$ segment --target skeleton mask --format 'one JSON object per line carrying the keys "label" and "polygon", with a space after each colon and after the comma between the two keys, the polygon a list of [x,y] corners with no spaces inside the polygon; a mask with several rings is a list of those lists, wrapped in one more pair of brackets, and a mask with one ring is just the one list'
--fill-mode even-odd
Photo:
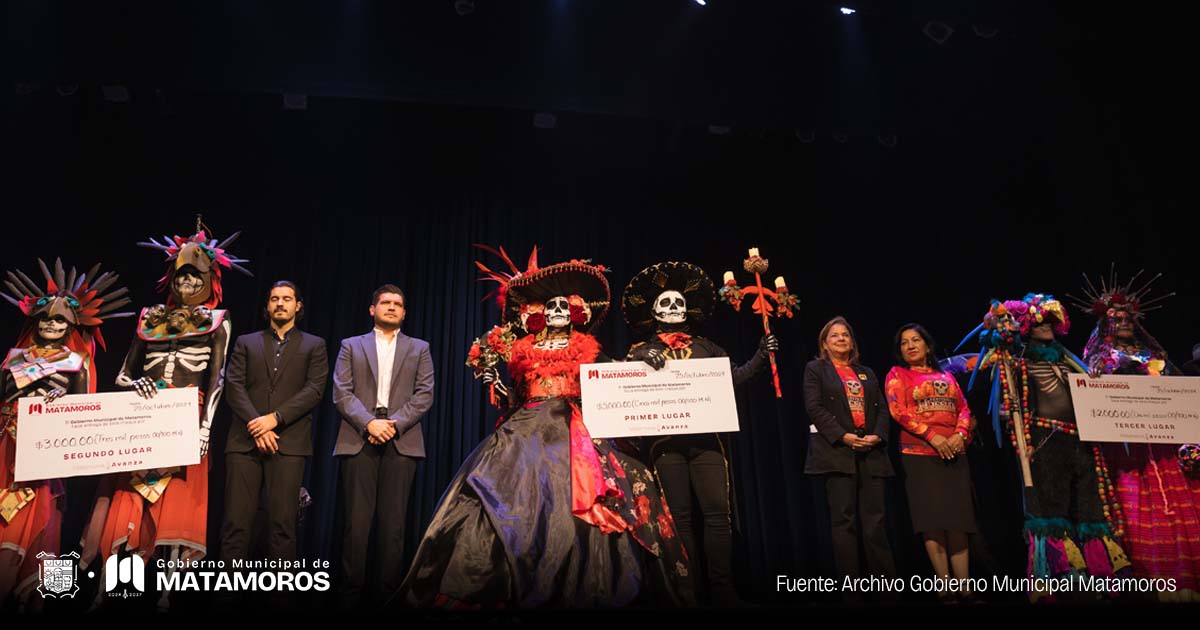
{"label": "skeleton mask", "polygon": [[949,389],[949,385],[946,381],[936,380],[931,382],[936,394],[941,397],[945,397],[947,394]]}
{"label": "skeleton mask", "polygon": [[567,297],[559,296],[555,296],[546,302],[544,313],[546,320],[546,326],[549,328],[563,328],[569,326],[571,322],[570,317],[570,309]]}
{"label": "skeleton mask", "polygon": [[854,380],[846,382],[846,385],[849,392],[853,396],[859,396],[862,392],[863,388],[861,382]]}
{"label": "skeleton mask", "polygon": [[50,342],[57,342],[63,340],[70,330],[71,325],[61,316],[54,316],[40,319],[37,324],[38,335],[43,341]]}
{"label": "skeleton mask", "polygon": [[1134,337],[1134,320],[1129,311],[1122,308],[1116,308],[1114,309],[1109,309],[1108,314],[1111,323],[1110,325],[1115,336],[1126,339]]}
{"label": "skeleton mask", "polygon": [[148,308],[144,317],[144,323],[147,328],[154,328],[167,322],[167,308],[161,304]]}
{"label": "skeleton mask", "polygon": [[176,271],[170,281],[170,289],[175,298],[183,305],[194,305],[204,303],[211,294],[208,272],[201,271],[190,265],[185,265]]}
{"label": "skeleton mask", "polygon": [[190,323],[191,317],[191,313],[186,309],[177,309],[170,312],[167,318],[167,329],[169,333],[176,334],[183,331]]}
{"label": "skeleton mask", "polygon": [[656,320],[662,323],[671,324],[683,323],[687,318],[687,307],[686,300],[682,294],[677,291],[672,290],[663,292],[654,301],[654,315]]}
{"label": "skeleton mask", "polygon": [[204,306],[197,306],[192,309],[191,323],[198,327],[206,327],[212,324],[212,310]]}

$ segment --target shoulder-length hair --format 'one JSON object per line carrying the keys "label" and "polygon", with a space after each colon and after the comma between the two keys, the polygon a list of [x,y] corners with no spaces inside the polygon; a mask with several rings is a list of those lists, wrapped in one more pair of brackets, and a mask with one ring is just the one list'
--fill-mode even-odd
{"label": "shoulder-length hair", "polygon": [[930,333],[921,325],[914,322],[910,322],[900,327],[895,334],[893,344],[893,354],[898,366],[907,367],[908,363],[905,359],[901,350],[901,343],[903,334],[910,330],[917,332],[927,346],[927,353],[925,359],[926,366],[934,370],[940,369],[936,354],[937,347],[934,339]]}
{"label": "shoulder-length hair", "polygon": [[850,363],[857,363],[860,357],[857,342],[853,329],[845,318],[839,315],[828,321],[822,328],[818,337],[818,359],[832,360],[828,352],[825,347],[825,342],[833,326],[840,324],[845,326],[850,336],[852,346],[849,359]]}

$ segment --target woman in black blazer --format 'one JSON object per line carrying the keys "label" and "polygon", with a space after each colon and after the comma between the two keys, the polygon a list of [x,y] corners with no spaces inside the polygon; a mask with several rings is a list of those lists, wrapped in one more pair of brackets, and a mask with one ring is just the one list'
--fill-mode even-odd
{"label": "woman in black blazer", "polygon": [[823,477],[830,508],[832,537],[836,565],[840,574],[855,577],[862,575],[858,550],[860,538],[865,552],[867,575],[895,576],[895,568],[885,526],[884,507],[884,478],[895,474],[884,448],[890,427],[890,415],[878,381],[872,370],[858,363],[858,352],[853,333],[847,321],[839,316],[826,323],[819,335],[819,357],[807,364],[804,379],[804,393],[806,409],[813,426],[805,467],[806,474]]}

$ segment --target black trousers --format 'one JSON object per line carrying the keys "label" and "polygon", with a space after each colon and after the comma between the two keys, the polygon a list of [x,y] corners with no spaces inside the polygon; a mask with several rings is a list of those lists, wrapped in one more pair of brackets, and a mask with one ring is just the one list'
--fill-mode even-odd
{"label": "black trousers", "polygon": [[221,558],[227,560],[238,558],[247,560],[251,553],[253,525],[260,506],[265,504],[267,521],[266,556],[272,559],[294,560],[297,556],[297,523],[301,488],[305,466],[305,457],[279,454],[263,454],[257,451],[244,453],[228,453],[226,459],[225,511],[221,543]]}
{"label": "black trousers", "polygon": [[663,492],[678,532],[692,562],[692,575],[698,575],[696,539],[693,526],[693,506],[698,507],[703,523],[703,554],[706,562],[709,596],[715,604],[733,604],[738,601],[732,575],[732,545],[730,496],[726,462],[716,435],[675,435],[654,448],[654,465],[659,477]]}
{"label": "black trousers", "polygon": [[831,535],[837,569],[841,575],[853,577],[864,577],[860,564],[860,539],[868,575],[896,576],[895,564],[886,531],[885,514],[884,479],[867,474],[864,454],[856,454],[856,475],[831,474],[825,475],[825,486],[831,514]]}
{"label": "black trousers", "polygon": [[356,455],[343,457],[341,463],[341,484],[345,510],[341,584],[339,589],[341,604],[346,607],[358,606],[366,587],[367,556],[370,533],[374,522],[377,569],[376,579],[372,581],[369,595],[381,602],[397,590],[404,576],[403,551],[408,502],[418,460],[398,453],[391,442],[379,446],[367,444]]}

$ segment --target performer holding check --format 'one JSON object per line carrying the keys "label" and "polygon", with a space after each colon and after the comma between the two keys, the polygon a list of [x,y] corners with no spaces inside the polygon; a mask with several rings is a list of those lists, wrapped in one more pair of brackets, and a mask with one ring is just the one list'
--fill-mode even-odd
{"label": "performer holding check", "polygon": [[[714,605],[740,604],[732,579],[731,472],[722,433],[739,429],[732,386],[747,381],[766,365],[768,353],[778,350],[778,341],[772,334],[764,335],[754,356],[745,364],[731,368],[727,353],[709,339],[691,334],[692,326],[711,316],[716,297],[713,281],[700,267],[686,262],[663,262],[644,269],[627,286],[621,300],[626,323],[647,340],[631,347],[626,357],[661,371],[636,370],[628,363],[617,366],[584,366],[582,389],[588,427],[595,437],[626,435],[657,435],[645,453],[661,481],[663,491],[687,550],[697,550],[691,524],[693,491],[704,516],[704,553],[707,559],[709,595]],[[602,409],[613,403],[631,406]]]}

